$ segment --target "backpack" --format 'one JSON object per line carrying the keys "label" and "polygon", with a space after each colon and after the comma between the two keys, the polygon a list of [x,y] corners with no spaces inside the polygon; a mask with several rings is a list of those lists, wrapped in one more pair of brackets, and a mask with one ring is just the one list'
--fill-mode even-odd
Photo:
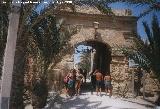
{"label": "backpack", "polygon": [[65,82],[63,83],[68,83],[69,78],[67,77],[69,76],[65,76],[63,81]]}
{"label": "backpack", "polygon": [[74,82],[71,78],[68,82],[68,87],[71,88],[73,87],[74,83]]}

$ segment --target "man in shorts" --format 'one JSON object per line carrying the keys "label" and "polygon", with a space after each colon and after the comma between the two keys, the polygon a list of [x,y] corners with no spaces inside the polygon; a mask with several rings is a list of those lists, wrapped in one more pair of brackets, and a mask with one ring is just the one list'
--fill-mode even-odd
{"label": "man in shorts", "polygon": [[101,90],[103,77],[102,73],[97,69],[96,71],[95,69],[96,82],[96,89],[97,95],[98,97],[98,93],[99,91],[101,96]]}
{"label": "man in shorts", "polygon": [[104,77],[104,81],[105,87],[106,95],[109,93],[110,98],[112,94],[112,87],[111,82],[111,78],[110,74],[108,74]]}

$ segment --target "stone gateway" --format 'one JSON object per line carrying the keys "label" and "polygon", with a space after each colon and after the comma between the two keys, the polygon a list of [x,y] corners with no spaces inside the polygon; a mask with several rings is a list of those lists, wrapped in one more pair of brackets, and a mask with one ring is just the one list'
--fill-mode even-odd
{"label": "stone gateway", "polygon": [[[104,74],[108,72],[110,73],[113,79],[113,91],[114,93],[125,94],[132,91],[133,87],[130,87],[132,83],[131,75],[132,75],[129,71],[129,63],[128,58],[123,55],[122,51],[119,50],[118,47],[126,46],[130,46],[132,43],[132,39],[136,30],[137,25],[136,27],[137,18],[132,16],[131,15],[131,11],[127,10],[113,10],[114,14],[115,15],[108,15],[101,12],[95,7],[83,6],[75,6],[76,12],[74,12],[70,9],[69,8],[65,9],[61,9],[55,13],[56,17],[56,19],[64,23],[64,27],[65,26],[69,28],[74,28],[77,30],[76,34],[72,35],[68,44],[68,48],[66,47],[67,51],[68,50],[62,58],[62,60],[53,68],[56,69],[62,69],[63,66],[70,68],[74,68],[74,60],[73,56],[75,47],[76,47],[81,44],[86,45],[92,46],[97,51],[94,55],[94,64],[92,70],[98,68],[102,70]],[[118,92],[121,91],[123,92]]]}

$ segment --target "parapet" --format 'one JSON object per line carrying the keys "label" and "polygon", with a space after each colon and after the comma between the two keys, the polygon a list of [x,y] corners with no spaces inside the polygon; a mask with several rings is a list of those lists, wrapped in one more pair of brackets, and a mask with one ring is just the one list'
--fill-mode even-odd
{"label": "parapet", "polygon": [[[67,5],[63,6],[58,6],[63,8],[57,8],[61,11],[64,11],[73,12],[73,8],[74,6],[74,11],[78,13],[94,14],[96,14],[106,15],[108,14],[101,11],[95,6],[81,5],[80,6],[78,5],[68,4],[68,7]],[[132,11],[128,9],[117,9],[119,10],[112,9],[113,14],[117,16],[132,16]],[[108,15],[110,15],[109,12]],[[61,5],[63,5],[62,3]]]}

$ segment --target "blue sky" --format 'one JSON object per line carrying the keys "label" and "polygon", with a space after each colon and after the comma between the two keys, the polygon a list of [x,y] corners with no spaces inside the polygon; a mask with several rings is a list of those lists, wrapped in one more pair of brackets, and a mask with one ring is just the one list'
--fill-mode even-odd
{"label": "blue sky", "polygon": [[[75,49],[74,60],[75,64],[76,63],[80,62],[80,57],[81,53],[77,53]],[[76,48],[80,51],[82,51],[82,49],[88,49],[86,48],[90,49],[92,47],[88,46],[80,45]]]}

